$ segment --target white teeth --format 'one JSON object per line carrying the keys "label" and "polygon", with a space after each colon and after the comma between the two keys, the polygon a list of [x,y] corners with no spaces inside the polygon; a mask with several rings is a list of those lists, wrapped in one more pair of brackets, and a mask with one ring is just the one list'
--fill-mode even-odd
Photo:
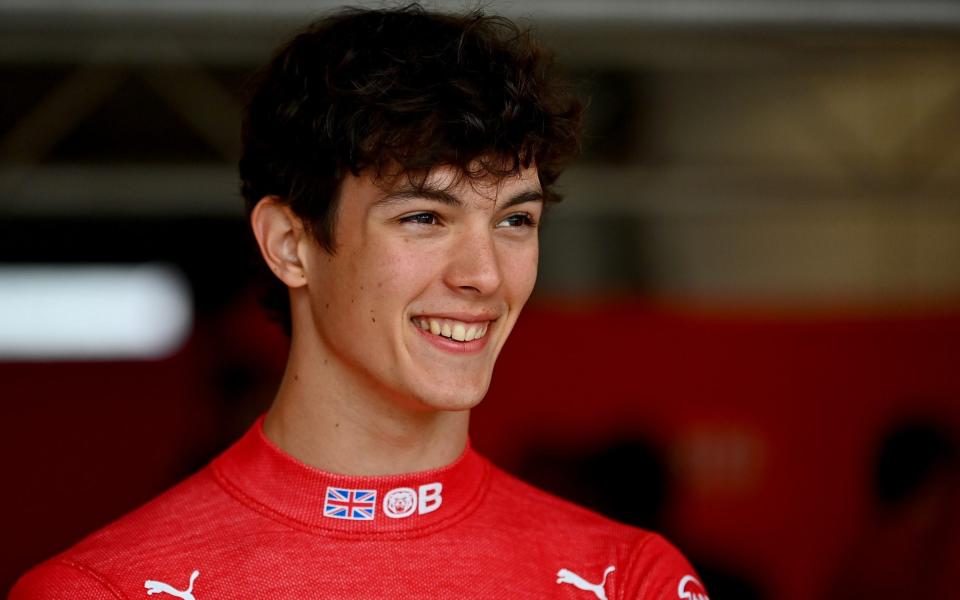
{"label": "white teeth", "polygon": [[425,331],[429,331],[434,335],[442,336],[448,338],[458,341],[467,342],[479,339],[485,336],[488,323],[480,324],[472,324],[445,319],[424,318],[414,318],[414,324]]}

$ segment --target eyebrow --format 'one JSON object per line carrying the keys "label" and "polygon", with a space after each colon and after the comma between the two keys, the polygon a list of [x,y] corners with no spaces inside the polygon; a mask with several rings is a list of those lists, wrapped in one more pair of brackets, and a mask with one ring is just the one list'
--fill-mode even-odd
{"label": "eyebrow", "polygon": [[[443,190],[428,188],[419,189],[406,187],[391,192],[375,203],[378,207],[416,199],[425,199],[456,207],[462,206],[462,202],[455,196]],[[501,204],[499,209],[503,209],[528,202],[544,201],[542,190],[528,190],[518,194]]]}

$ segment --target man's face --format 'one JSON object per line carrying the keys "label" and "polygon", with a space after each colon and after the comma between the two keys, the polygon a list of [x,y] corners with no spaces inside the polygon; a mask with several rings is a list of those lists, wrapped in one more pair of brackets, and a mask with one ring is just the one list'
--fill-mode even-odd
{"label": "man's face", "polygon": [[466,409],[478,404],[487,391],[495,361],[534,285],[538,260],[538,224],[544,207],[536,168],[523,169],[517,176],[472,180],[466,177],[452,186],[458,171],[442,166],[429,173],[422,192],[414,189],[403,176],[390,186],[365,173],[358,177],[348,175],[343,182],[335,232],[336,252],[330,255],[311,242],[309,250],[308,289],[314,328],[334,367],[344,369],[348,380],[413,409]]}

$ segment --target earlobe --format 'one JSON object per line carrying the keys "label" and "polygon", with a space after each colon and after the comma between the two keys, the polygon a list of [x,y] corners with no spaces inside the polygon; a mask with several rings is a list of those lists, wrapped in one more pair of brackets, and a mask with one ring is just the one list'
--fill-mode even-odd
{"label": "earlobe", "polygon": [[292,210],[275,196],[265,196],[258,203],[250,215],[250,223],[262,255],[268,266],[281,281],[291,288],[300,287],[306,284],[306,280],[303,262],[299,256],[304,230],[301,220]]}

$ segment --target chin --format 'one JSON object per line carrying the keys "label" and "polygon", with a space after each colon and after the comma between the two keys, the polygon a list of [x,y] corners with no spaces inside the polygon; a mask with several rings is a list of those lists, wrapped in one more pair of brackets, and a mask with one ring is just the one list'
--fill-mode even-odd
{"label": "chin", "polygon": [[487,385],[472,389],[466,389],[423,390],[417,396],[420,404],[430,410],[443,411],[460,411],[472,409],[480,403],[486,394]]}

